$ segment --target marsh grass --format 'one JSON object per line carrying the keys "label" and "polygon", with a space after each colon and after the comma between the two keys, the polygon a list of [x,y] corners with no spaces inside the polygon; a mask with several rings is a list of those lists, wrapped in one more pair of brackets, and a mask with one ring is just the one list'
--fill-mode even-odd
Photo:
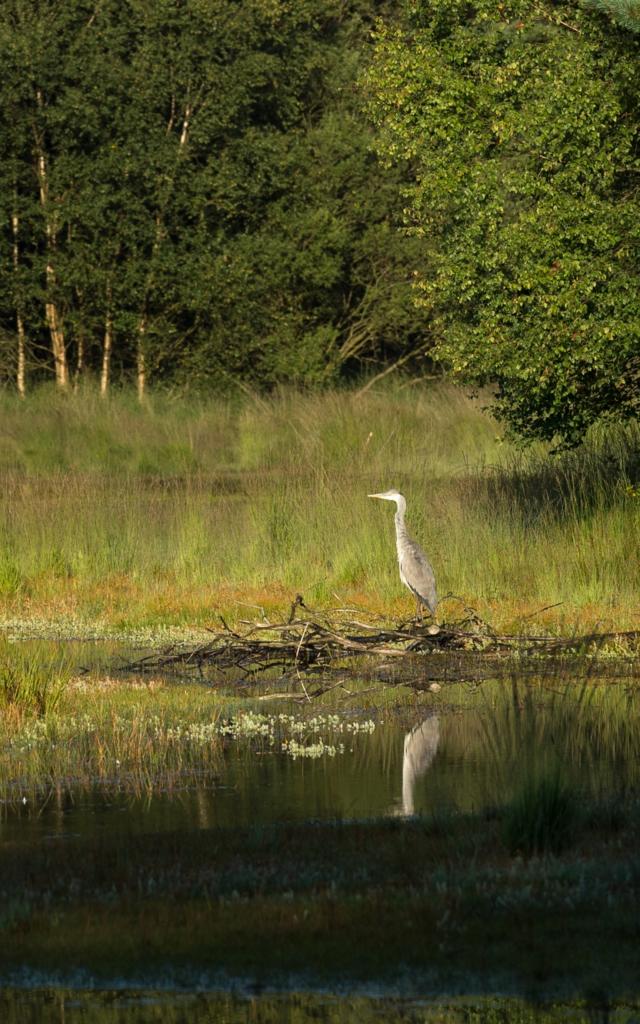
{"label": "marsh grass", "polygon": [[198,688],[174,688],[122,687],[114,683],[102,688],[94,685],[79,690],[74,684],[45,718],[14,718],[5,716],[0,721],[0,798],[6,806],[26,800],[39,803],[50,793],[85,790],[97,785],[140,795],[160,787],[167,789],[190,778],[213,779],[220,766],[221,742],[218,726],[220,709],[213,695]]}
{"label": "marsh grass", "polygon": [[[436,986],[445,992],[481,978],[494,990],[507,976],[539,998],[548,988],[557,995],[559,978],[570,992],[632,992],[637,974],[637,856],[638,812],[613,852],[597,840],[578,857],[535,858],[516,865],[506,860],[497,827],[476,815],[458,819],[447,833],[431,832],[420,822],[370,821],[349,825],[305,823],[274,826],[126,835],[108,832],[76,843],[27,844],[19,858],[9,843],[0,848],[3,906],[0,924],[0,971],[29,967],[59,973],[82,970],[104,979],[161,978],[164,987],[173,980],[204,985],[213,971],[274,986],[297,975],[309,986],[368,982],[398,984],[398,978],[413,979],[417,991]],[[507,1018],[479,1013],[478,1020]]]}
{"label": "marsh grass", "polygon": [[61,1019],[80,1019],[83,1024],[165,1024],[208,1024],[215,1020],[229,1024],[245,1024],[250,1015],[265,1024],[286,1020],[294,1024],[353,1024],[379,1024],[382,1018],[386,1024],[496,1024],[507,1021],[522,1024],[566,1024],[568,1014],[574,1024],[596,1024],[594,1013],[580,1002],[558,1005],[532,1006],[524,1000],[498,997],[460,999],[444,998],[427,1007],[419,998],[413,1003],[396,995],[369,997],[356,995],[334,996],[304,992],[246,996],[222,993],[177,994],[160,990],[121,995],[111,992],[83,992],[73,988],[42,991],[19,991],[5,988],[0,994],[0,1015],[6,1024],[25,1024],[26,1020],[46,1024],[60,1024]]}
{"label": "marsh grass", "polygon": [[75,681],[45,717],[3,716],[0,720],[0,800],[6,807],[26,801],[39,807],[52,794],[78,794],[98,786],[104,791],[120,791],[138,797],[185,787],[215,784],[223,768],[224,751],[231,744],[251,761],[257,753],[285,754],[290,761],[334,758],[353,748],[357,736],[369,736],[375,729],[374,719],[332,714],[316,709],[315,714],[296,714],[255,710],[240,699],[220,698],[213,691],[197,685],[164,685],[158,679],[146,684],[88,678]]}
{"label": "marsh grass", "polygon": [[37,651],[29,650],[25,651],[19,644],[10,643],[4,638],[0,636],[0,702],[4,705],[5,713],[9,712],[33,714],[43,718],[57,709],[61,702],[71,675],[71,664],[69,658],[60,652],[45,648]]}
{"label": "marsh grass", "polygon": [[[438,978],[444,992],[453,988],[452,964],[461,977],[515,977],[531,992],[569,977],[574,992],[601,979],[628,992],[637,972],[635,945],[639,880],[637,858],[640,813],[635,776],[638,763],[636,694],[620,686],[574,686],[564,677],[523,683],[514,678],[512,687],[502,679],[475,689],[460,684],[429,700],[429,710],[442,699],[442,740],[455,771],[456,791],[467,784],[460,765],[464,755],[477,775],[479,745],[502,742],[506,775],[513,780],[516,763],[525,761],[528,782],[500,806],[504,780],[497,775],[491,807],[474,798],[469,809],[443,808],[426,817],[258,823],[252,798],[250,826],[240,825],[236,806],[232,827],[221,827],[222,817],[201,818],[196,829],[96,828],[93,811],[88,834],[62,842],[25,842],[6,837],[0,848],[0,969],[83,970],[121,979],[167,976],[168,964],[195,971],[200,982],[212,968],[273,985],[283,967],[327,985],[330,978],[397,982],[399,976]],[[225,743],[242,744],[263,782],[259,800],[265,799],[265,753],[276,752],[284,733],[308,744],[332,735],[345,740],[358,718],[314,708],[303,713],[252,711],[241,699],[222,698],[202,687],[87,679],[73,681],[56,712],[34,722],[33,734],[0,720],[0,778],[10,768],[8,727],[23,746],[13,762],[33,784],[48,777],[53,802],[64,790],[99,783],[130,793],[216,779]],[[573,760],[577,769],[606,756],[613,760],[618,783],[628,769],[626,798],[607,785],[605,798],[574,791],[572,779],[553,771]],[[387,750],[388,737],[364,729],[363,743],[401,779],[402,729]],[[309,789],[309,765],[285,762],[303,789]],[[363,786],[377,785],[364,759],[356,773]],[[479,713],[491,719],[485,732],[478,726]],[[533,757],[542,746],[555,760]],[[508,853],[528,855],[515,864]],[[555,852],[557,857],[528,856]]]}
{"label": "marsh grass", "polygon": [[[157,396],[140,409],[130,396],[115,394],[104,403],[91,390],[61,397],[43,389],[22,402],[0,395],[0,605],[5,617],[28,614],[106,623],[115,626],[176,623],[205,624],[220,610],[233,619],[286,605],[297,591],[310,603],[358,602],[402,616],[412,607],[397,575],[391,510],[367,499],[368,492],[396,485],[408,496],[410,526],[433,560],[441,594],[456,592],[503,628],[517,628],[542,606],[562,604],[537,618],[536,625],[557,631],[575,628],[577,622],[631,627],[638,624],[637,593],[640,582],[640,427],[594,432],[580,452],[552,456],[537,448],[523,455],[505,443],[481,404],[442,384],[422,389],[391,389],[358,397],[345,391],[313,396],[286,392],[264,399],[175,401]],[[459,604],[442,605],[442,615],[456,616]]]}

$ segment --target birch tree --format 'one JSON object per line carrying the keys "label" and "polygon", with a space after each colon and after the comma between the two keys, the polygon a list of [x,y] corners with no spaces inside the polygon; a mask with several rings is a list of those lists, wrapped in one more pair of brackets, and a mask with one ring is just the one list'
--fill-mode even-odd
{"label": "birch tree", "polygon": [[358,0],[246,0],[241,4],[218,0],[9,0],[0,7],[0,331],[11,351],[11,375],[19,390],[48,373],[62,389],[91,373],[105,396],[113,380],[133,382],[142,401],[150,382],[224,388],[239,380],[264,388],[286,381],[319,385],[354,372],[429,353],[429,317],[412,302],[413,240],[395,231],[402,207],[401,172],[385,169],[371,153],[371,128],[360,112],[356,79],[368,51],[371,21],[381,5]]}

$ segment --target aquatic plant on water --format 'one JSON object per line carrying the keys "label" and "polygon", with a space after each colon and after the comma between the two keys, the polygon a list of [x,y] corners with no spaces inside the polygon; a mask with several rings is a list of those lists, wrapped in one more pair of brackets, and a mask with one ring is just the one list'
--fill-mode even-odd
{"label": "aquatic plant on water", "polygon": [[304,758],[316,759],[325,756],[333,757],[345,751],[344,742],[330,742],[320,734],[325,733],[333,739],[342,736],[354,736],[360,733],[371,734],[375,729],[375,722],[371,719],[363,720],[347,720],[336,714],[321,714],[308,718],[284,713],[272,715],[246,711],[223,723],[219,730],[222,735],[239,739],[263,737],[273,749],[279,743],[279,749],[293,759]]}

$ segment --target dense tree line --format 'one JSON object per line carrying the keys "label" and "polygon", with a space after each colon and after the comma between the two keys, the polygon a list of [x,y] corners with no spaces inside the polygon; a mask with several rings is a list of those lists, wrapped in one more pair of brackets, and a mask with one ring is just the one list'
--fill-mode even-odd
{"label": "dense tree line", "polygon": [[609,0],[582,6],[550,0],[410,0],[401,28],[381,28],[369,83],[371,108],[380,128],[378,147],[392,159],[412,159],[414,175],[409,188],[408,221],[423,244],[419,284],[420,300],[430,314],[439,356],[461,380],[497,385],[497,410],[520,435],[578,442],[590,424],[605,417],[636,417],[640,408],[640,36],[628,30],[640,24],[638,4]]}
{"label": "dense tree line", "polygon": [[433,359],[465,383],[495,385],[498,411],[520,436],[577,440],[599,418],[637,416],[640,391],[640,18],[637,0],[405,0],[401,4],[356,0],[5,0],[0,9],[0,372],[23,392],[30,382],[54,375],[61,388],[91,374],[106,392],[111,381],[136,380],[141,396],[149,381],[189,387],[272,386],[283,380],[315,385],[404,365],[415,369]]}
{"label": "dense tree line", "polygon": [[428,348],[427,316],[412,301],[411,279],[418,246],[396,230],[401,217],[401,169],[385,170],[372,153],[370,128],[360,110],[355,81],[368,48],[375,3],[341,0],[111,0],[5,0],[0,15],[0,247],[0,314],[4,375],[15,376],[21,390],[36,368],[54,375],[61,387],[89,370],[106,390],[112,378],[136,378],[141,394],[149,380],[224,386],[235,380],[265,387],[282,380],[316,383],[333,380],[370,361],[377,367]]}

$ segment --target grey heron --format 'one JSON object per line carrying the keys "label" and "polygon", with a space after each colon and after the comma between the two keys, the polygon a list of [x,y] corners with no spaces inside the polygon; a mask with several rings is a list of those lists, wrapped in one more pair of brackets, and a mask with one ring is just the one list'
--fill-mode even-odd
{"label": "grey heron", "polygon": [[431,565],[422,549],[408,534],[405,523],[406,499],[396,490],[392,489],[385,492],[367,495],[371,497],[396,502],[395,524],[397,553],[400,577],[402,581],[414,595],[417,601],[416,616],[420,614],[421,606],[425,606],[434,617],[438,601],[434,573]]}

